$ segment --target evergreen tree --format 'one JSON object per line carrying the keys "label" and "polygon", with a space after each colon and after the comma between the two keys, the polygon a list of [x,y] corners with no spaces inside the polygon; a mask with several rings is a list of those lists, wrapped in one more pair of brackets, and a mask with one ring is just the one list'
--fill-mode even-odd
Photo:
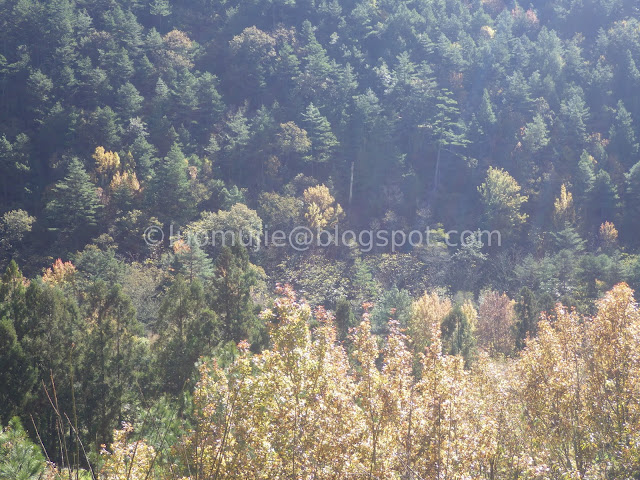
{"label": "evergreen tree", "polygon": [[12,261],[3,276],[0,286],[0,422],[5,425],[11,417],[23,413],[29,399],[29,395],[36,381],[36,376],[32,364],[32,360],[24,350],[16,329],[24,331],[24,321],[25,289],[23,283],[24,279],[16,264]]}
{"label": "evergreen tree", "polygon": [[118,89],[117,94],[117,104],[122,118],[127,120],[135,117],[142,106],[144,99],[139,93],[135,86],[131,83],[127,82]]}
{"label": "evergreen tree", "polygon": [[523,143],[526,149],[531,153],[535,153],[549,144],[548,130],[545,122],[543,118],[539,113],[534,117],[532,122],[526,124],[523,139]]}
{"label": "evergreen tree", "polygon": [[27,148],[29,141],[28,136],[21,134],[16,137],[15,143],[9,142],[5,135],[0,136],[0,196],[6,205],[23,197],[25,185],[25,179],[30,170]]}
{"label": "evergreen tree", "polygon": [[58,241],[67,245],[73,250],[82,246],[96,232],[102,206],[98,199],[97,192],[82,164],[78,159],[74,158],[69,162],[67,174],[62,180],[55,184],[51,192],[51,199],[46,206],[46,213],[49,225],[49,230],[58,234]]}
{"label": "evergreen tree", "polygon": [[583,150],[578,163],[578,167],[575,176],[575,182],[576,192],[583,198],[585,198],[587,193],[592,189],[595,182],[595,159],[585,150]]}
{"label": "evergreen tree", "polygon": [[49,472],[45,472],[45,460],[40,447],[31,441],[27,433],[22,426],[18,417],[13,417],[8,422],[3,422],[3,426],[8,423],[8,427],[0,429],[0,479],[5,480],[37,480],[42,478]]}
{"label": "evergreen tree", "polygon": [[473,356],[476,341],[473,332],[473,326],[466,312],[460,305],[456,305],[442,320],[441,326],[443,346],[443,351],[451,355],[462,355],[465,361],[468,366]]}
{"label": "evergreen tree", "polygon": [[120,144],[121,129],[117,121],[117,117],[114,111],[109,106],[103,107],[99,107],[90,114],[87,124],[84,127],[84,133],[85,137],[84,141],[89,150],[93,151],[94,148],[99,145],[103,146],[108,150],[116,151]]}
{"label": "evergreen tree", "polygon": [[197,237],[186,241],[180,240],[174,243],[173,248],[175,253],[174,270],[184,276],[190,283],[197,279],[204,283],[211,278],[213,274],[213,263],[200,246]]}
{"label": "evergreen tree", "polygon": [[358,325],[357,319],[352,310],[350,302],[346,298],[341,298],[336,302],[335,313],[335,320],[338,340],[345,342],[348,336],[349,330],[350,329]]}
{"label": "evergreen tree", "polygon": [[593,188],[589,191],[586,208],[588,213],[588,222],[594,234],[601,224],[606,221],[615,222],[619,198],[615,184],[612,181],[608,172],[600,169],[595,178]]}
{"label": "evergreen tree", "polygon": [[198,99],[198,108],[197,112],[199,120],[198,123],[205,129],[209,125],[214,124],[220,120],[224,107],[221,95],[218,91],[218,78],[208,72],[204,72],[198,79],[197,95]]}
{"label": "evergreen tree", "polygon": [[489,133],[491,129],[496,123],[497,119],[493,109],[493,107],[489,93],[487,89],[484,89],[483,94],[479,108],[478,113],[476,116],[485,133]]}
{"label": "evergreen tree", "polygon": [[[80,361],[81,333],[87,326],[81,321],[76,301],[70,293],[73,284],[66,281],[60,284],[38,279],[31,281],[26,291],[26,315],[21,342],[36,375],[36,380],[31,392],[27,410],[41,412],[50,410],[51,406],[42,384],[47,386],[51,395],[51,376],[54,379],[59,410],[71,416],[74,409],[74,390],[79,385],[72,382],[77,378]],[[34,421],[47,451],[60,457],[58,431],[54,416],[42,415],[34,416]],[[78,419],[79,427],[87,424],[85,417],[81,415]],[[75,441],[70,442],[77,445]]]}
{"label": "evergreen tree", "polygon": [[614,121],[609,132],[612,150],[618,154],[620,162],[626,166],[632,165],[638,160],[638,150],[639,146],[636,140],[632,117],[630,113],[626,110],[622,101],[619,101],[617,105],[616,114]]}
{"label": "evergreen tree", "polygon": [[335,149],[339,144],[335,136],[331,131],[331,127],[326,117],[322,116],[317,107],[310,103],[305,111],[302,115],[304,120],[304,125],[311,141],[311,151],[309,156],[310,160],[316,163],[325,163],[330,160]]}
{"label": "evergreen tree", "polygon": [[399,323],[400,328],[405,328],[408,324],[411,312],[412,299],[407,290],[399,289],[395,286],[384,292],[376,302],[370,317],[373,332],[380,335],[387,335],[389,332],[389,321],[393,320]]}
{"label": "evergreen tree", "polygon": [[303,99],[307,101],[320,98],[323,93],[333,81],[335,70],[335,63],[331,63],[326,51],[323,47],[317,40],[312,24],[306,19],[301,26],[301,34],[304,44],[303,68],[301,74],[296,78],[297,90]]}
{"label": "evergreen tree", "polygon": [[420,126],[428,128],[436,148],[436,155],[435,170],[433,180],[433,193],[436,193],[441,180],[441,159],[443,153],[448,153],[461,158],[466,159],[456,148],[462,149],[468,145],[470,141],[466,138],[465,131],[465,127],[460,118],[457,103],[449,90],[443,89],[440,94],[436,97],[433,111],[433,115],[429,120],[427,124]]}
{"label": "evergreen tree", "polygon": [[520,290],[517,302],[514,307],[517,318],[516,323],[516,349],[521,350],[524,348],[527,338],[535,335],[536,331],[537,322],[539,314],[534,293],[528,287],[524,287]]}
{"label": "evergreen tree", "polygon": [[159,219],[166,223],[174,221],[181,224],[192,215],[194,205],[187,174],[187,161],[179,145],[174,143],[167,155],[156,167],[150,190],[149,206],[155,210]]}
{"label": "evergreen tree", "polygon": [[22,242],[25,235],[32,231],[32,226],[36,219],[23,210],[10,210],[0,217],[0,264],[1,266],[3,257],[8,259],[12,258],[17,259],[23,246]]}
{"label": "evergreen tree", "polygon": [[560,111],[560,118],[564,136],[566,141],[571,145],[575,146],[579,146],[583,144],[586,138],[586,125],[590,116],[589,108],[584,99],[583,90],[579,87],[571,91],[567,99],[561,102]]}
{"label": "evergreen tree", "polygon": [[261,327],[256,313],[256,309],[251,296],[252,287],[257,283],[257,275],[254,266],[250,264],[247,252],[244,246],[237,244],[231,247],[224,246],[215,261],[215,270],[212,285],[212,302],[213,308],[219,316],[222,327],[222,338],[225,342],[230,341],[237,343],[243,340],[253,341],[259,339]]}
{"label": "evergreen tree", "polygon": [[97,440],[97,446],[109,439],[113,428],[123,420],[124,408],[126,404],[138,400],[139,380],[148,367],[147,344],[139,340],[143,333],[130,300],[119,285],[109,287],[100,280],[91,286],[87,292],[85,309],[87,328],[79,337],[81,362],[78,374],[81,384],[79,390],[79,405],[80,415],[86,420],[89,438]]}
{"label": "evergreen tree", "polygon": [[210,354],[213,347],[217,345],[220,333],[216,315],[207,305],[204,291],[201,283],[196,278],[188,284],[183,276],[178,274],[169,289],[160,307],[158,320],[153,330],[160,336],[153,346],[160,381],[159,388],[163,391],[177,394],[185,390],[186,384],[195,370],[195,363],[200,356]]}

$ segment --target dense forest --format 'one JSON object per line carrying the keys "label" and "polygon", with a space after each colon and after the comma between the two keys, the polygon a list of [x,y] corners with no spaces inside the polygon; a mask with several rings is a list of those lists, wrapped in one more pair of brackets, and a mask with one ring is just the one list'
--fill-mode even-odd
{"label": "dense forest", "polygon": [[[640,311],[634,299],[640,278],[640,5],[633,0],[371,0],[0,0],[0,480],[82,480],[343,479],[640,479]],[[213,233],[231,234],[232,242],[215,241]]]}

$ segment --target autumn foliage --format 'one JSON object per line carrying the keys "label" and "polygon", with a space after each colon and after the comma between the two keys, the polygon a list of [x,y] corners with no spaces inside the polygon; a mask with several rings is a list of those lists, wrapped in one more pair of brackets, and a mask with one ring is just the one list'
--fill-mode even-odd
{"label": "autumn foliage", "polygon": [[[367,313],[351,334],[352,349],[349,353],[338,343],[331,315],[322,308],[314,311],[287,286],[280,289],[281,296],[263,316],[270,326],[271,348],[253,356],[246,341],[239,344],[240,355],[225,369],[215,361],[203,362],[194,395],[195,423],[179,444],[184,479],[279,478],[316,479],[366,478],[477,479],[573,479],[635,478],[640,469],[640,313],[628,285],[618,284],[599,302],[596,316],[588,319],[558,304],[554,313],[540,320],[538,336],[530,340],[519,358],[498,361],[481,351],[471,369],[465,369],[462,357],[443,354],[440,321],[451,305],[427,294],[415,304],[413,328],[429,328],[423,351],[411,350],[408,338],[392,320],[384,343],[372,333]],[[119,478],[113,467],[114,455],[127,455],[123,435],[117,434],[113,454],[106,454],[106,478]],[[143,447],[140,462],[149,464],[153,450]],[[419,375],[414,374],[413,365],[417,358],[421,366]],[[496,293],[491,305],[501,302]]]}

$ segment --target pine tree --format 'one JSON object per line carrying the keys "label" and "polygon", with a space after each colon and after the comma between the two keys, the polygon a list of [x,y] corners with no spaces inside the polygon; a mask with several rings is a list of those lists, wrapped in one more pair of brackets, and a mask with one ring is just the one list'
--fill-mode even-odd
{"label": "pine tree", "polygon": [[307,19],[302,23],[301,34],[304,44],[304,53],[303,62],[304,66],[300,75],[296,78],[297,90],[304,100],[308,101],[315,98],[321,98],[321,96],[333,82],[331,81],[335,76],[335,63],[331,63],[326,51],[321,44],[317,41],[312,24]]}
{"label": "pine tree", "polygon": [[575,177],[575,184],[576,190],[583,199],[588,192],[592,189],[595,181],[595,159],[584,149],[579,160]]}
{"label": "pine tree", "polygon": [[258,280],[254,268],[250,263],[245,247],[237,244],[231,247],[224,246],[215,261],[215,271],[213,281],[212,304],[214,309],[219,315],[222,327],[223,340],[237,343],[243,340],[256,340],[260,334],[260,324],[256,315],[256,310],[251,295],[251,290]]}
{"label": "pine tree", "polygon": [[395,286],[384,292],[377,301],[374,308],[371,313],[371,319],[372,331],[377,334],[384,335],[389,335],[389,321],[393,320],[397,322],[401,328],[406,328],[410,320],[412,300],[407,290],[399,289]]}
{"label": "pine tree", "polygon": [[127,120],[136,116],[142,106],[144,99],[136,88],[132,83],[127,82],[118,89],[117,94],[117,104],[122,118]]}
{"label": "pine tree", "polygon": [[165,222],[177,222],[181,224],[191,216],[194,205],[187,174],[187,161],[179,145],[175,142],[165,158],[159,162],[156,168],[150,191],[149,206],[155,210],[159,219]]}
{"label": "pine tree", "polygon": [[21,344],[21,338],[25,333],[28,326],[25,324],[26,314],[24,279],[16,263],[12,261],[2,277],[0,284],[0,423],[5,424],[12,416],[21,414],[29,399],[29,395],[36,381],[36,376],[32,364],[32,360]]}
{"label": "pine tree", "polygon": [[209,125],[214,124],[219,120],[224,109],[224,104],[221,96],[217,89],[218,85],[218,78],[207,71],[199,77],[197,93],[198,99],[198,108],[197,113],[199,117],[199,122],[203,128]]}
{"label": "pine tree", "polygon": [[174,242],[173,247],[175,255],[175,262],[174,270],[184,276],[190,283],[197,279],[204,283],[213,276],[213,263],[200,246],[197,238],[193,238],[186,241],[180,240]]}
{"label": "pine tree", "polygon": [[517,316],[516,325],[516,348],[521,351],[524,348],[526,339],[535,335],[538,316],[539,314],[534,293],[527,287],[523,287],[519,293],[518,300],[514,307]]}
{"label": "pine tree", "polygon": [[459,304],[453,308],[442,320],[441,327],[443,346],[443,350],[450,355],[460,355],[465,359],[465,363],[468,365],[472,359],[476,341],[473,332],[473,326],[465,311]]}
{"label": "pine tree", "polygon": [[3,134],[0,138],[0,196],[5,204],[18,200],[23,196],[25,187],[25,177],[30,171],[29,159],[27,149],[29,141],[28,137],[24,134],[19,134],[13,144]]}
{"label": "pine tree", "polygon": [[534,115],[534,117],[532,122],[526,124],[525,128],[525,132],[523,136],[523,144],[530,153],[535,153],[549,144],[548,130],[545,122],[543,118],[540,114]]}
{"label": "pine tree", "polygon": [[570,92],[568,97],[561,102],[560,111],[560,118],[564,136],[566,141],[571,145],[582,145],[586,138],[586,124],[590,116],[589,108],[584,99],[584,94],[581,88],[577,87]]}
{"label": "pine tree", "polygon": [[341,298],[336,302],[335,313],[335,321],[337,332],[337,336],[338,340],[343,341],[347,339],[350,329],[357,326],[357,319],[352,310],[350,302],[346,298]]}
{"label": "pine tree", "polygon": [[476,117],[486,133],[492,126],[495,125],[497,120],[494,112],[490,96],[488,90],[484,89],[482,98],[481,103],[479,107],[478,113]]}
{"label": "pine tree", "polygon": [[[3,419],[2,425],[9,424],[4,428],[0,428],[0,478],[8,480],[35,480],[43,478],[49,473],[49,468],[45,473],[45,459],[40,448],[29,437],[27,433],[22,426],[19,417]],[[0,323],[0,328],[2,328],[2,323]]]}
{"label": "pine tree", "polygon": [[631,115],[626,109],[621,99],[617,104],[616,115],[609,132],[612,150],[619,155],[619,159],[622,164],[626,166],[632,165],[638,160],[638,152],[639,146],[636,139],[633,122]]}
{"label": "pine tree", "polygon": [[78,159],[74,157],[69,164],[67,175],[52,188],[52,197],[45,207],[50,231],[59,233],[58,241],[67,243],[71,249],[78,249],[96,232],[102,206],[98,199],[96,190],[82,164]]}
{"label": "pine tree", "polygon": [[153,0],[150,4],[150,14],[156,17],[157,25],[158,27],[162,27],[163,19],[164,18],[172,14],[172,8],[170,2],[167,0]]}
{"label": "pine tree", "polygon": [[596,175],[593,188],[589,192],[586,206],[588,215],[587,219],[591,227],[592,232],[595,233],[601,224],[607,221],[613,222],[616,221],[616,217],[619,198],[615,184],[612,181],[608,172],[601,170]]}
{"label": "pine tree", "polygon": [[317,107],[310,103],[303,114],[304,126],[308,134],[311,141],[311,152],[309,156],[310,161],[317,163],[326,163],[331,159],[334,151],[339,144],[335,136],[331,130],[331,126],[326,117],[322,116]]}
{"label": "pine tree", "polygon": [[189,283],[179,273],[169,289],[162,303],[154,330],[159,336],[158,340],[153,346],[157,370],[160,374],[160,389],[175,394],[182,392],[195,369],[195,363],[200,356],[210,354],[213,347],[217,345],[220,333],[216,315],[207,305],[205,293],[201,284],[197,278]]}
{"label": "pine tree", "polygon": [[24,235],[31,232],[33,223],[36,221],[36,218],[31,216],[24,210],[19,209],[17,210],[10,210],[0,217],[0,266],[2,263],[3,257],[14,258],[18,255]]}
{"label": "pine tree", "polygon": [[127,403],[137,399],[138,381],[147,366],[144,362],[148,361],[145,342],[139,342],[144,330],[137,320],[131,301],[118,284],[108,287],[103,281],[98,281],[89,288],[86,295],[86,327],[79,339],[79,354],[82,360],[78,374],[82,381],[80,392],[81,415],[86,419],[90,438],[96,438],[99,444],[104,443],[110,437],[112,429],[123,420],[123,409]]}
{"label": "pine tree", "polygon": [[121,129],[117,121],[117,117],[114,111],[108,106],[103,108],[99,107],[90,114],[88,123],[85,127],[85,141],[88,147],[92,150],[97,145],[101,145],[110,150],[117,150],[120,144],[120,139]]}
{"label": "pine tree", "polygon": [[465,127],[459,117],[459,111],[457,103],[452,94],[449,90],[443,89],[440,94],[435,99],[434,113],[427,123],[420,127],[428,128],[431,137],[436,147],[436,159],[434,176],[432,194],[436,193],[441,181],[441,159],[443,153],[448,153],[466,160],[466,157],[458,150],[463,149],[470,143],[465,134]]}

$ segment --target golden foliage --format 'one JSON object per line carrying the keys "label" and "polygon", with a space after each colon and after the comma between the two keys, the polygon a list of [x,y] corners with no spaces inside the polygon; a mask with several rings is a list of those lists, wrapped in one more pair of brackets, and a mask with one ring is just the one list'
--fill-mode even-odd
{"label": "golden foliage", "polygon": [[201,472],[213,472],[211,478],[269,478],[326,479],[356,477],[379,478],[399,478],[412,472],[422,478],[452,479],[459,478],[477,478],[488,466],[485,461],[496,453],[497,428],[478,411],[476,402],[481,400],[481,392],[476,392],[461,357],[442,355],[439,324],[435,321],[430,327],[431,343],[420,357],[423,375],[419,381],[412,375],[413,355],[407,346],[407,339],[391,321],[390,334],[381,348],[366,315],[352,336],[352,364],[342,346],[336,345],[333,321],[322,309],[314,314],[319,325],[312,333],[309,328],[313,315],[308,305],[299,302],[289,287],[280,290],[283,295],[263,317],[271,326],[271,349],[252,357],[248,352],[248,345],[240,345],[241,355],[225,372],[215,362],[201,366],[201,377],[195,392],[196,424],[186,441],[192,478],[204,478]]}
{"label": "golden foliage", "polygon": [[119,154],[116,152],[106,151],[104,147],[98,145],[92,157],[95,161],[97,177],[105,183],[103,184],[108,184],[112,176],[119,171],[121,164]]}
{"label": "golden foliage", "polygon": [[637,461],[640,455],[640,315],[631,290],[626,284],[618,284],[599,301],[597,314],[592,319],[583,319],[576,313],[558,305],[553,323],[545,318],[540,322],[538,337],[530,341],[518,364],[521,382],[519,394],[524,402],[531,451],[536,464],[555,474],[552,478],[631,478],[638,473]]}
{"label": "golden foliage", "polygon": [[617,241],[618,237],[618,232],[613,223],[608,221],[607,221],[600,225],[599,232],[599,241],[601,246],[605,249],[610,249],[616,246]]}
{"label": "golden foliage", "polygon": [[133,427],[129,424],[123,421],[122,429],[114,431],[114,439],[111,445],[111,452],[109,452],[103,447],[100,453],[104,462],[102,469],[100,478],[106,480],[145,480],[149,478],[154,478],[150,474],[155,458],[155,451],[153,447],[140,440],[134,441],[129,441],[128,438],[133,432]]}
{"label": "golden foliage", "polygon": [[514,302],[505,294],[500,294],[496,292],[488,291],[481,294],[478,316],[478,325],[477,329],[478,343],[479,347],[486,349],[492,355],[498,354],[507,355],[511,353],[515,346],[515,338],[514,333],[515,319]]}
{"label": "golden foliage", "polygon": [[47,269],[43,275],[42,280],[46,283],[53,285],[60,285],[72,281],[76,271],[76,267],[70,262],[63,262],[59,257],[51,267]]}
{"label": "golden foliage", "polygon": [[440,325],[441,321],[450,311],[452,307],[449,299],[441,299],[439,295],[434,292],[430,294],[425,292],[423,296],[413,302],[411,310],[411,316],[409,320],[409,335],[417,352],[421,352],[431,343],[431,328],[433,324]]}
{"label": "golden foliage", "polygon": [[554,208],[553,219],[557,228],[561,229],[575,222],[575,209],[572,194],[566,188],[564,182],[561,187],[560,196],[554,200]]}
{"label": "golden foliage", "polygon": [[482,27],[481,26],[481,31],[482,35],[486,38],[490,38],[491,39],[495,37],[495,31],[491,26],[486,25]]}
{"label": "golden foliage", "polygon": [[[200,379],[194,393],[193,425],[175,451],[182,452],[184,479],[330,479],[353,478],[390,479],[415,478],[444,480],[455,479],[580,479],[637,478],[640,451],[640,314],[629,286],[620,283],[598,302],[596,316],[588,319],[558,304],[552,317],[541,319],[537,336],[529,340],[520,357],[493,359],[483,350],[469,371],[461,357],[443,354],[440,321],[452,305],[433,293],[424,295],[412,305],[412,328],[428,329],[423,352],[413,352],[408,346],[409,340],[392,320],[385,340],[372,334],[367,312],[359,326],[352,331],[349,354],[337,343],[333,319],[322,307],[314,310],[297,299],[290,287],[281,287],[273,308],[262,314],[271,336],[270,348],[254,356],[245,340],[238,345],[239,356],[225,369],[213,360],[200,365]],[[105,464],[102,472],[107,479],[138,478],[149,469],[155,451],[141,442],[128,441],[132,428],[126,424],[123,430],[116,433],[111,455],[104,451]],[[478,332],[495,311],[510,315],[511,300],[500,294],[484,294],[478,318]],[[469,302],[465,315],[476,316]],[[416,357],[420,364],[419,375],[414,374]]]}
{"label": "golden foliage", "polygon": [[340,204],[335,203],[335,199],[330,193],[328,188],[323,184],[308,188],[304,191],[303,196],[306,207],[305,219],[311,229],[321,229],[335,226],[344,216],[344,212]]}
{"label": "golden foliage", "polygon": [[111,181],[110,186],[111,191],[116,191],[116,190],[124,188],[132,192],[136,192],[140,191],[141,186],[134,171],[131,173],[127,172],[119,173],[121,172],[116,172],[113,177]]}

